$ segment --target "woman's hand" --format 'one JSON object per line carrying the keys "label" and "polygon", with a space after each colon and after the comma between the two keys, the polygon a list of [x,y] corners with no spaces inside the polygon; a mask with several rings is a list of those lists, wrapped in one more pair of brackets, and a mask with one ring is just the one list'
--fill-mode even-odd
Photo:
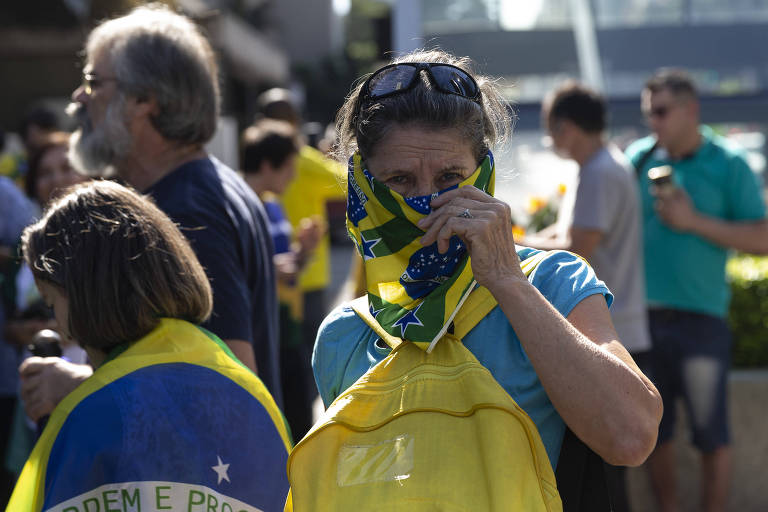
{"label": "woman's hand", "polygon": [[466,245],[471,258],[472,270],[475,278],[479,284],[486,287],[493,295],[496,286],[509,279],[527,281],[521,269],[512,231],[511,211],[508,205],[472,186],[466,186],[441,194],[431,202],[432,212],[417,224],[426,233],[420,240],[425,247],[437,241],[439,252],[448,251],[450,237],[458,235]]}

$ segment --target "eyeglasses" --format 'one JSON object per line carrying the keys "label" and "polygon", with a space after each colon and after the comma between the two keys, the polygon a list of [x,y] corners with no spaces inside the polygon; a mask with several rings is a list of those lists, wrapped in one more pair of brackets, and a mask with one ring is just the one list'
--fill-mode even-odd
{"label": "eyeglasses", "polygon": [[400,63],[385,66],[373,73],[366,81],[361,89],[361,105],[367,101],[376,100],[397,94],[406,92],[417,84],[421,71],[425,71],[433,87],[444,93],[457,95],[471,100],[479,104],[481,97],[480,89],[473,77],[463,70],[450,64],[434,63]]}
{"label": "eyeglasses", "polygon": [[117,77],[99,77],[93,73],[84,73],[83,75],[82,86],[84,90],[85,94],[90,96],[94,90],[98,88],[105,83],[111,81],[117,81]]}
{"label": "eyeglasses", "polygon": [[646,112],[645,111],[645,116],[649,119],[653,118],[664,119],[669,113],[673,107],[669,105],[663,105],[665,106],[660,106],[653,108]]}

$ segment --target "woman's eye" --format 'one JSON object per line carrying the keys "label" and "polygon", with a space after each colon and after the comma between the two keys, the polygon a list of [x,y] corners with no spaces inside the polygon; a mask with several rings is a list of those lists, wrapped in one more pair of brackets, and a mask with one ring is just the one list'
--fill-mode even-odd
{"label": "woman's eye", "polygon": [[463,175],[457,172],[448,172],[450,173],[445,173],[441,175],[441,179],[445,182],[459,182],[463,180]]}
{"label": "woman's eye", "polygon": [[399,185],[404,184],[408,181],[406,176],[393,176],[388,179],[387,178],[386,184],[391,185]]}

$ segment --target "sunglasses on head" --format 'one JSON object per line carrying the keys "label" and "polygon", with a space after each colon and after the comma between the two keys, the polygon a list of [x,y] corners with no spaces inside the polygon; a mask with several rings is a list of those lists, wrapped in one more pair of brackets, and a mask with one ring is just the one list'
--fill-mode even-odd
{"label": "sunglasses on head", "polygon": [[360,96],[363,103],[376,100],[408,91],[416,85],[422,71],[426,72],[432,86],[441,92],[461,96],[480,104],[481,95],[479,87],[473,77],[465,71],[453,65],[438,63],[400,63],[385,66],[373,73],[362,86]]}

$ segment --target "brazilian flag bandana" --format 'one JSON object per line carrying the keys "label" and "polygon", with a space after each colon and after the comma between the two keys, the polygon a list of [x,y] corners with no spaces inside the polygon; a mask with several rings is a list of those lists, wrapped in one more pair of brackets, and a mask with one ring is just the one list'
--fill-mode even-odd
{"label": "brazilian flag bandana", "polygon": [[456,236],[451,237],[448,251],[444,254],[438,253],[437,242],[424,248],[418,240],[426,233],[415,224],[431,212],[430,202],[441,194],[458,187],[473,186],[491,195],[494,191],[495,167],[493,156],[490,151],[472,175],[459,184],[431,195],[405,198],[374,178],[364,166],[360,153],[355,153],[349,160],[348,179],[347,228],[363,259],[370,312],[385,331],[394,336],[421,344],[429,344],[428,352],[445,333],[459,309],[475,285],[468,253],[465,244]]}

